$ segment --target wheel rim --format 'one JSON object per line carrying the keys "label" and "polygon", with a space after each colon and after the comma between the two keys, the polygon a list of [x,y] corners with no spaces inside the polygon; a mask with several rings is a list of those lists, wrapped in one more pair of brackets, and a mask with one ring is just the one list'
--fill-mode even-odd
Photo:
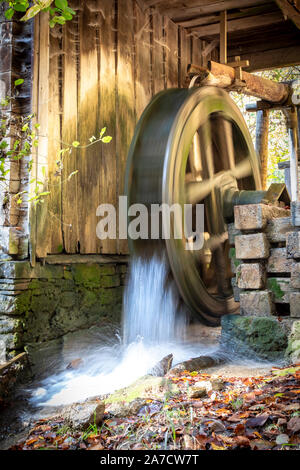
{"label": "wheel rim", "polygon": [[[260,189],[260,175],[258,163],[249,132],[241,114],[226,92],[212,87],[179,89],[166,90],[155,96],[144,112],[137,126],[128,157],[126,175],[126,191],[128,198],[128,205],[139,203],[145,204],[149,211],[152,203],[172,205],[177,202],[182,206],[186,203],[204,203],[205,211],[206,229],[211,238],[209,242],[221,240],[211,252],[216,273],[217,291],[210,287],[204,274],[203,252],[198,253],[185,250],[186,239],[175,239],[172,231],[170,240],[129,240],[130,253],[142,256],[150,256],[166,247],[171,270],[183,300],[195,316],[210,325],[219,325],[221,315],[235,311],[237,307],[224,275],[228,268],[226,233],[226,226],[220,194],[224,194],[224,188],[237,186],[237,176],[243,176],[239,181],[239,189]],[[200,141],[200,160],[195,161],[195,139]],[[182,224],[182,220],[175,217],[174,224]],[[197,167],[203,166],[201,172]]]}

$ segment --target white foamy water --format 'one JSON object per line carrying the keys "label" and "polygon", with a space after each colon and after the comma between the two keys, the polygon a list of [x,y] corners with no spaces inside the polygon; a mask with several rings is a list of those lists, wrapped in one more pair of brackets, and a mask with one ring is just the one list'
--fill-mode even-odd
{"label": "white foamy water", "polygon": [[84,367],[77,370],[65,370],[46,379],[34,392],[32,398],[34,404],[46,406],[57,406],[83,400],[90,397],[109,393],[126,386],[142,376],[167,354],[174,353],[174,364],[200,354],[209,352],[215,349],[197,345],[189,345],[184,340],[186,322],[184,313],[180,309],[179,298],[174,284],[168,277],[167,265],[164,259],[154,257],[148,261],[137,259],[133,260],[130,269],[130,274],[124,295],[123,310],[123,329],[121,338],[116,337],[115,341],[97,345],[92,352],[82,352],[78,355],[78,349],[74,357],[80,357],[84,360]]}

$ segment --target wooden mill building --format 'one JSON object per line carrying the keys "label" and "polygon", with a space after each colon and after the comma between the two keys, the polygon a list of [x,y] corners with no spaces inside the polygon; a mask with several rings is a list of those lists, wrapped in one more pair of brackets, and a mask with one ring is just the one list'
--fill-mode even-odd
{"label": "wooden mill building", "polygon": [[[77,12],[72,21],[50,28],[48,14],[41,14],[27,23],[5,19],[2,10],[0,22],[0,86],[1,98],[14,93],[14,81],[20,77],[25,80],[16,97],[10,103],[7,111],[16,116],[33,113],[39,126],[39,146],[33,149],[31,175],[28,170],[28,161],[11,161],[7,188],[1,197],[0,334],[0,361],[23,349],[26,344],[44,342],[61,338],[67,333],[111,320],[119,322],[128,248],[125,240],[99,240],[96,235],[97,218],[96,209],[102,202],[116,205],[124,190],[124,172],[127,154],[137,121],[152,96],[163,89],[188,86],[187,75],[188,64],[205,65],[209,60],[224,61],[224,50],[230,63],[237,57],[249,61],[248,71],[300,64],[300,1],[293,0],[70,0],[70,6]],[[51,191],[43,204],[35,205],[24,200],[19,206],[13,196],[22,191],[34,191],[37,179],[42,183],[43,191]],[[90,137],[98,135],[103,126],[112,138],[111,143],[88,145]],[[61,156],[61,150],[72,145],[75,140],[81,144],[66,156]],[[224,48],[224,27],[227,27],[227,47]],[[67,177],[78,170],[72,178]]]}

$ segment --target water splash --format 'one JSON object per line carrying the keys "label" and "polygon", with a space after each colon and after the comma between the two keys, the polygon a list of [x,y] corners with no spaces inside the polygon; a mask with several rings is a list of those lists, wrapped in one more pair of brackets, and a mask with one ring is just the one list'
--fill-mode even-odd
{"label": "water splash", "polygon": [[161,344],[167,342],[172,342],[179,339],[183,339],[185,332],[186,321],[184,312],[180,310],[180,305],[178,293],[174,283],[168,275],[168,266],[164,255],[161,258],[157,255],[148,261],[138,258],[134,259],[131,268],[128,285],[125,291],[123,307],[123,334],[125,344],[129,344],[138,338],[142,338],[146,344]]}
{"label": "water splash", "polygon": [[[90,397],[109,393],[126,386],[142,376],[167,354],[174,353],[174,364],[208,351],[208,347],[197,344],[188,344],[184,341],[186,322],[185,315],[180,306],[179,296],[176,290],[174,283],[168,276],[168,267],[164,257],[155,256],[147,262],[138,258],[133,260],[130,267],[130,273],[124,295],[123,310],[123,328],[121,338],[115,338],[114,342],[98,344],[92,352],[81,351],[81,357],[84,361],[85,367],[76,371],[70,370],[64,370],[46,379],[33,393],[32,400],[34,404],[46,406],[57,406],[83,400]],[[74,357],[78,357],[78,347],[76,352]]]}

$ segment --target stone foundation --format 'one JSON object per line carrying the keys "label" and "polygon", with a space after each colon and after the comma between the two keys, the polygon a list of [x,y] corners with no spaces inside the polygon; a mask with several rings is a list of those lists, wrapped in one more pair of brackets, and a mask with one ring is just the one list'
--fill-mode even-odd
{"label": "stone foundation", "polygon": [[63,263],[51,264],[44,264],[38,263],[33,269],[28,261],[12,261],[0,263],[0,363],[4,362],[20,352],[29,344],[42,343],[61,337],[67,333],[97,325],[120,322],[121,317],[123,288],[127,269],[127,262],[97,262],[95,257],[89,261],[78,256],[66,258]]}
{"label": "stone foundation", "polygon": [[[240,312],[241,316],[235,319],[230,316],[224,318],[222,334],[227,347],[231,344],[231,348],[247,355],[251,350],[257,357],[274,358],[284,354],[290,336],[289,347],[287,355],[293,356],[293,361],[300,352],[296,339],[291,340],[293,326],[300,317],[300,227],[294,216],[284,208],[259,204],[236,206],[234,210],[235,218],[234,224],[229,224],[229,241],[231,245],[230,251],[232,270],[235,276],[232,280],[235,300],[240,302]],[[273,341],[273,334],[276,339],[280,338],[280,345]],[[266,354],[262,352],[265,347]]]}

